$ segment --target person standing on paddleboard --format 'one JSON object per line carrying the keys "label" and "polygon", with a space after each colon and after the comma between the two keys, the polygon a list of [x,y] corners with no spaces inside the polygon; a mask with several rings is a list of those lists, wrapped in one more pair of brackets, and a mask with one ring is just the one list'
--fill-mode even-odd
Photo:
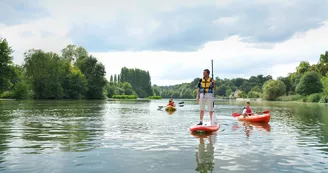
{"label": "person standing on paddleboard", "polygon": [[214,92],[216,89],[215,80],[209,77],[210,73],[211,72],[207,69],[206,68],[203,72],[203,78],[199,80],[197,94],[196,99],[200,106],[200,123],[196,125],[203,125],[203,119],[204,115],[205,105],[207,105],[210,117],[211,125],[213,122],[212,123],[213,110]]}

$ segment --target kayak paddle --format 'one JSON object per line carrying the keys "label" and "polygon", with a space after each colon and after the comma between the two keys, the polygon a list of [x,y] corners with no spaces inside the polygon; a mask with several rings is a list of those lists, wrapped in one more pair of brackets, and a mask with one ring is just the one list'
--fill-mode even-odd
{"label": "kayak paddle", "polygon": [[[233,117],[237,117],[243,114],[236,112],[235,111],[232,115]],[[266,114],[270,112],[270,110],[266,110],[261,113]]]}

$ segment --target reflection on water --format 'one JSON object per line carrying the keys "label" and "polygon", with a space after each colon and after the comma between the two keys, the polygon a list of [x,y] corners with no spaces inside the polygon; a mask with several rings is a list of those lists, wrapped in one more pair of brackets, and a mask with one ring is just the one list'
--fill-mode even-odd
{"label": "reflection on water", "polygon": [[[252,103],[253,111],[271,110],[271,122],[264,124],[259,124],[239,121],[230,114],[240,108],[244,103],[227,101],[217,102],[215,108],[215,113],[221,126],[219,131],[215,134],[201,135],[190,134],[189,127],[199,122],[199,106],[192,101],[185,101],[185,106],[179,107],[173,114],[157,110],[159,105],[164,105],[168,102],[165,100],[141,101],[0,101],[0,170],[6,172],[103,172],[120,173],[143,172],[154,172],[158,173],[177,172],[187,173],[194,172],[275,172],[328,172],[328,106],[316,104],[288,104],[276,102]],[[204,116],[206,122],[208,116]]]}
{"label": "reflection on water", "polygon": [[[197,167],[195,170],[201,173],[213,172],[214,166],[214,151],[213,142],[215,142],[215,137],[217,137],[213,134],[212,134],[208,136],[198,135],[199,140],[198,150],[196,153],[196,161]],[[196,136],[198,136],[197,135],[193,135]]]}

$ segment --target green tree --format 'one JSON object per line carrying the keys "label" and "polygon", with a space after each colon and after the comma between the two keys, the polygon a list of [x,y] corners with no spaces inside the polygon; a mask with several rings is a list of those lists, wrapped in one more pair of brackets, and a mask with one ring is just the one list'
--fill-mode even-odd
{"label": "green tree", "polygon": [[232,89],[228,88],[226,91],[225,96],[228,97],[231,95],[232,91]]}
{"label": "green tree", "polygon": [[66,76],[64,80],[63,89],[64,87],[65,94],[64,98],[78,99],[83,98],[87,90],[88,83],[85,77],[80,70],[76,67],[71,67],[70,65],[69,71]]}
{"label": "green tree", "polygon": [[111,75],[110,78],[110,82],[114,82],[113,77],[113,75]]}
{"label": "green tree", "polygon": [[296,88],[296,92],[302,95],[309,95],[314,93],[318,93],[322,92],[323,87],[321,82],[320,80],[320,76],[317,72],[311,71],[310,72],[306,72],[301,78],[299,83]]}
{"label": "green tree", "polygon": [[125,95],[136,95],[136,94],[132,87],[130,83],[126,82],[122,83],[122,88],[124,91]]}
{"label": "green tree", "polygon": [[41,50],[36,50],[32,49],[25,53],[25,62],[24,67],[26,70],[26,74],[30,81],[32,85],[33,90],[37,99],[56,99],[63,98],[64,94],[62,84],[65,74],[65,68],[63,60],[56,54],[51,52],[46,53]]}
{"label": "green tree", "polygon": [[250,90],[252,91],[260,93],[262,93],[262,90],[260,86],[257,85],[255,86]]}
{"label": "green tree", "polygon": [[6,39],[0,38],[0,95],[12,86],[12,83],[10,82],[11,76],[12,78],[13,72],[11,67],[12,65],[12,61],[13,57],[11,55],[13,52],[12,48],[9,45]]}
{"label": "green tree", "polygon": [[263,98],[267,100],[274,100],[278,97],[284,95],[286,92],[286,87],[284,83],[282,81],[278,80],[270,80],[266,82],[265,82],[262,88],[263,92]]}
{"label": "green tree", "polygon": [[231,81],[234,85],[235,86],[238,88],[241,86],[246,79],[240,78],[234,78],[236,79],[232,79]]}
{"label": "green tree", "polygon": [[290,78],[288,77],[278,77],[278,80],[282,81],[285,85],[286,87],[286,93],[289,94],[289,92],[290,92],[292,88],[292,84]]}
{"label": "green tree", "polygon": [[118,82],[116,73],[114,76],[114,83],[117,83]]}
{"label": "green tree", "polygon": [[129,69],[125,67],[124,66],[121,70],[120,77],[120,81],[122,82],[126,82],[130,83],[133,89],[137,94],[139,97],[144,98],[153,95],[153,91],[151,85],[151,80],[149,72],[147,71],[136,68],[134,69]]}
{"label": "green tree", "polygon": [[239,89],[243,91],[247,94],[251,89],[252,87],[253,89],[253,84],[251,83],[247,80],[245,80],[239,88]]}
{"label": "green tree", "polygon": [[323,83],[323,89],[324,95],[328,97],[328,75],[324,76],[321,80],[322,85]]}
{"label": "green tree", "polygon": [[161,95],[160,92],[159,88],[155,85],[152,87],[154,95],[156,96],[160,96]]}
{"label": "green tree", "polygon": [[328,63],[328,51],[326,51],[325,54],[321,54],[320,56],[319,63]]}
{"label": "green tree", "polygon": [[70,45],[72,44],[68,45],[63,49],[62,50],[62,57],[68,61],[71,62],[76,62],[77,60],[81,60],[87,57],[88,57],[88,52],[84,49],[86,48],[75,46],[77,45]]}
{"label": "green tree", "polygon": [[310,67],[310,63],[306,61],[301,61],[299,65],[296,69],[297,74],[303,74],[308,71],[309,71]]}
{"label": "green tree", "polygon": [[326,75],[328,71],[328,51],[326,51],[325,54],[321,54],[320,56],[319,63],[315,66],[317,66],[317,70],[322,76],[326,76]]}
{"label": "green tree", "polygon": [[248,98],[260,98],[261,97],[261,93],[254,91],[250,91],[247,95]]}
{"label": "green tree", "polygon": [[100,99],[104,98],[104,91],[106,83],[105,74],[106,74],[104,65],[103,64],[98,62],[96,58],[92,56],[88,56],[90,57],[84,58],[81,60],[77,61],[77,64],[79,68],[86,78],[88,84],[88,88],[86,92],[86,98],[91,99]]}
{"label": "green tree", "polygon": [[24,68],[20,66],[16,65],[17,66],[13,66],[13,69],[15,73],[14,77],[12,78],[14,98],[17,99],[26,99],[30,97],[30,88],[26,79],[25,74]]}
{"label": "green tree", "polygon": [[220,85],[220,86],[216,88],[215,95],[224,96],[226,95],[226,90],[229,88],[224,84],[222,85]]}

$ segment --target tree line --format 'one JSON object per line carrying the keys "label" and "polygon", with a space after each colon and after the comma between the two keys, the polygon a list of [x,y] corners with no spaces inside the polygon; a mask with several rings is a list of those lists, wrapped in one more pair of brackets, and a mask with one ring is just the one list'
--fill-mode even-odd
{"label": "tree line", "polygon": [[[136,68],[122,68],[120,74],[111,75],[109,82],[105,77],[106,73],[104,65],[97,60],[97,58],[87,52],[84,47],[73,45],[69,45],[62,49],[61,53],[48,52],[38,49],[30,49],[24,53],[24,61],[23,65],[16,65],[12,62],[13,58],[12,55],[13,51],[6,39],[0,37],[0,97],[22,99],[30,98],[39,99],[88,99],[121,98],[118,96],[131,96],[131,98],[161,97],[166,98],[195,98],[198,84],[200,78],[196,78],[189,83],[185,83],[169,86],[159,86],[151,84],[150,72]],[[248,98],[262,98],[266,100],[281,100],[286,101],[297,100],[313,102],[328,102],[328,50],[325,53],[320,55],[319,60],[316,64],[311,65],[306,61],[302,61],[296,68],[295,72],[289,74],[285,77],[279,77],[275,80],[269,75],[266,76],[262,75],[252,76],[248,79],[240,78],[231,79],[215,77],[217,88],[215,92],[216,97],[235,98],[235,97]]]}
{"label": "tree line", "polygon": [[[296,71],[287,75],[286,77],[279,77],[275,80],[269,75],[266,76],[262,75],[252,76],[248,79],[240,78],[236,78],[230,79],[215,77],[217,87],[215,91],[216,97],[227,98],[262,98],[266,100],[294,101],[313,102],[328,102],[328,50],[325,53],[320,55],[319,60],[316,64],[310,65],[308,61],[303,61],[296,67]],[[200,79],[201,78],[195,78],[192,82],[169,86],[153,86],[153,90],[158,91],[163,98],[189,98],[191,99],[196,97],[197,85]]]}
{"label": "tree line", "polygon": [[115,84],[115,83],[130,84],[131,88],[132,88],[131,92],[127,93],[129,95],[136,95],[139,97],[143,98],[154,95],[152,88],[151,82],[151,78],[149,72],[149,71],[142,70],[137,68],[132,69],[134,68],[128,69],[130,68],[122,67],[119,75],[111,75],[110,78],[110,83]]}
{"label": "tree line", "polygon": [[30,49],[24,53],[24,62],[22,66],[14,64],[12,55],[13,51],[6,39],[0,37],[0,96],[3,98],[8,98],[25,99],[29,98],[40,99],[103,99],[107,97],[113,97],[116,95],[135,95],[135,97],[147,97],[153,95],[150,76],[149,72],[138,69],[133,69],[123,68],[120,75],[108,81],[105,77],[106,73],[104,65],[98,61],[96,57],[89,55],[84,47],[73,45],[69,45],[63,49],[60,54],[52,52],[48,52],[38,49]]}
{"label": "tree line", "polygon": [[[241,78],[229,79],[222,79],[218,77],[215,77],[215,83],[217,87],[214,94],[218,97],[227,97],[231,96],[236,91],[240,90],[239,97],[245,97],[256,98],[261,96],[262,91],[262,87],[265,82],[272,79],[272,76],[268,75],[268,76],[259,75],[257,76],[252,76],[248,79]],[[195,98],[197,90],[197,85],[201,78],[196,78],[190,83],[186,83],[170,86],[154,86],[154,90],[155,89],[160,92],[160,95],[164,98]]]}

